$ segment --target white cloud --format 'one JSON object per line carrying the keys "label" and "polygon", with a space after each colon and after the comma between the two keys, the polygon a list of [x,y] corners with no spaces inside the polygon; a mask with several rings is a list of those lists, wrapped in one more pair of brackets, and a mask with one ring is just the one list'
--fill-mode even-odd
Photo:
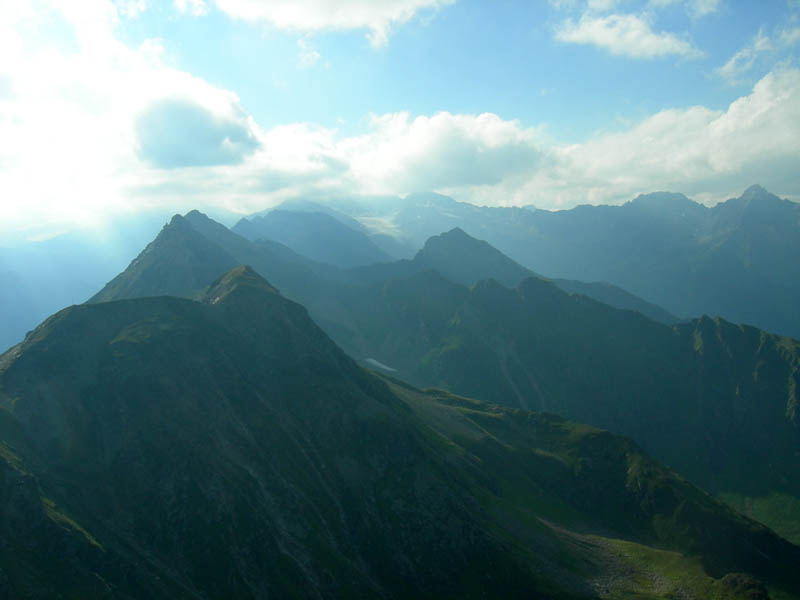
{"label": "white cloud", "polygon": [[504,120],[494,114],[462,115],[440,112],[430,117],[420,116],[412,119],[408,113],[403,112],[372,117],[370,133],[340,142],[338,147],[349,164],[353,179],[365,186],[369,193],[402,193],[432,189],[447,189],[478,185],[492,185],[533,168],[541,156],[535,145],[536,133],[531,129],[523,129],[518,122]]}
{"label": "white cloud", "polygon": [[615,14],[604,16],[596,16],[585,12],[577,23],[570,19],[564,20],[556,30],[556,39],[563,42],[593,45],[600,47],[615,55],[641,59],[651,59],[671,55],[694,57],[700,53],[690,43],[669,32],[655,32],[644,18],[630,14]]}
{"label": "white cloud", "polygon": [[687,12],[694,20],[717,12],[722,4],[721,0],[648,0],[648,7],[657,9],[678,4],[682,4]]}
{"label": "white cloud", "polygon": [[797,158],[800,153],[800,72],[792,68],[769,73],[755,85],[751,93],[736,100],[724,112],[698,107],[661,111],[623,132],[599,136],[584,143],[552,149],[552,166],[534,173],[513,199],[519,203],[527,199],[545,207],[570,206],[588,201],[592,203],[619,202],[649,190],[672,190],[719,199],[727,197],[758,181],[777,190],[796,191],[800,185],[800,173],[797,169]]}
{"label": "white cloud", "polygon": [[615,8],[619,1],[620,0],[587,0],[587,6],[589,10],[600,11],[609,11]]}
{"label": "white cloud", "polygon": [[[687,13],[695,20],[717,12],[722,4],[722,0],[646,0],[642,8],[647,12],[651,12],[671,6],[682,5]],[[581,8],[585,11],[597,13],[609,12],[626,3],[626,0],[548,0],[550,5],[559,10]]]}
{"label": "white cloud", "polygon": [[148,9],[148,0],[117,0],[115,2],[118,13],[126,18],[133,19],[137,18]]}
{"label": "white cloud", "polygon": [[386,44],[391,27],[407,22],[419,11],[425,9],[437,9],[442,6],[452,3],[456,0],[273,0],[266,2],[259,0],[214,0],[217,7],[231,17],[245,20],[265,22],[279,28],[302,32],[313,32],[325,30],[342,30],[365,29],[369,31],[367,36],[372,46],[379,47]]}
{"label": "white cloud", "polygon": [[297,40],[297,45],[299,50],[298,61],[301,66],[306,67],[310,67],[315,65],[320,60],[321,56],[319,52],[310,46],[306,38],[301,38]]}
{"label": "white cloud", "polygon": [[688,4],[690,14],[695,18],[699,18],[715,12],[718,10],[721,4],[721,0],[692,0],[686,4]]}
{"label": "white cloud", "polygon": [[[236,95],[190,75],[161,64],[162,45],[156,40],[148,40],[138,48],[130,48],[114,39],[114,27],[121,16],[113,2],[99,0],[75,2],[37,2],[35,12],[24,0],[14,4],[14,15],[0,6],[0,44],[12,60],[3,63],[1,76],[5,92],[0,101],[0,229],[24,228],[31,223],[46,228],[48,221],[74,223],[101,218],[105,214],[142,203],[126,196],[125,190],[135,183],[158,180],[161,176],[139,158],[136,125],[138,115],[161,99],[188,100],[214,124],[247,121],[247,128],[256,128],[244,114]],[[71,40],[63,45],[54,36]],[[246,138],[237,133],[240,146]]]}
{"label": "white cloud", "polygon": [[208,7],[204,0],[174,0],[174,5],[177,11],[183,14],[190,14],[194,16],[205,16],[208,12]]}
{"label": "white cloud", "polygon": [[[263,130],[246,112],[236,94],[162,63],[163,46],[155,39],[131,49],[113,39],[113,25],[120,16],[112,2],[74,3],[63,9],[54,4],[39,18],[68,27],[78,41],[65,52],[48,39],[39,44],[29,34],[36,31],[36,16],[24,0],[0,6],[0,48],[8,58],[0,70],[0,229],[81,221],[120,210],[167,206],[174,209],[219,207],[252,212],[287,197],[298,195],[399,194],[428,189],[487,204],[535,204],[547,208],[627,200],[642,192],[666,188],[709,198],[724,198],[757,181],[778,192],[800,189],[797,158],[800,154],[800,71],[788,68],[770,73],[724,111],[692,106],[662,111],[616,133],[597,136],[570,146],[544,144],[537,129],[490,113],[414,115],[404,112],[371,116],[361,134],[343,135],[339,130],[298,122]],[[166,109],[168,114],[185,109],[191,131],[209,146],[187,153],[172,141],[165,146],[185,155],[179,160],[147,151],[150,139],[141,130]]]}
{"label": "white cloud", "polygon": [[781,33],[779,37],[779,43],[784,46],[790,46],[796,44],[800,41],[800,27],[796,27],[784,29]]}
{"label": "white cloud", "polygon": [[800,147],[800,71],[789,68],[772,72],[755,85],[751,93],[736,100],[725,110],[713,110],[700,106],[661,111],[616,133],[595,136],[579,144],[547,146],[537,131],[493,114],[463,115],[442,112],[430,116],[395,113],[372,116],[367,133],[347,137],[332,129],[303,124],[279,127],[262,133],[260,150],[239,167],[230,170],[218,187],[236,195],[236,208],[255,211],[284,198],[299,195],[400,194],[429,189],[481,204],[533,204],[545,208],[567,208],[583,203],[613,203],[628,200],[639,193],[654,190],[677,190],[702,198],[719,200],[737,193],[756,181],[782,193],[798,189],[800,178],[796,165]]}
{"label": "white cloud", "polygon": [[740,78],[752,69],[759,54],[774,48],[769,38],[765,35],[762,27],[749,44],[739,50],[722,66],[716,69],[717,74],[727,81],[730,85],[735,85],[741,82]]}

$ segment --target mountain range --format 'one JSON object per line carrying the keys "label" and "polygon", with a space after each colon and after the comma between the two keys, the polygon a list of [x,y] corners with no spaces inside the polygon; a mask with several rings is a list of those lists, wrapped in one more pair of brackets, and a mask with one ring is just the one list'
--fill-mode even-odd
{"label": "mountain range", "polygon": [[[797,597],[800,548],[729,508],[649,458],[633,441],[549,414],[499,406],[436,391],[426,392],[360,368],[295,304],[249,267],[238,266],[220,275],[192,300],[164,295],[71,306],[49,318],[0,358],[0,593],[13,598],[253,598],[276,597],[315,598],[549,598],[650,597],[738,598]],[[173,266],[187,267],[195,247],[172,247]],[[159,247],[151,245],[131,267],[150,261]]]}
{"label": "mountain range", "polygon": [[175,218],[130,266],[94,297],[93,302],[169,294],[198,299],[217,273],[245,261],[289,297],[307,306],[313,318],[349,355],[391,367],[394,375],[421,387],[435,386],[501,405],[552,412],[632,437],[648,452],[699,485],[740,507],[750,505],[750,513],[792,540],[800,541],[800,432],[797,410],[800,349],[794,340],[708,316],[672,326],[651,320],[639,312],[614,308],[580,294],[568,294],[551,281],[536,277],[494,249],[458,230],[430,239],[414,259],[345,270],[311,262],[274,243],[247,241],[198,212]]}
{"label": "mountain range", "polygon": [[250,240],[263,239],[272,240],[283,244],[312,260],[328,263],[343,268],[386,262],[390,262],[394,258],[382,250],[362,231],[353,227],[351,223],[346,224],[330,215],[320,211],[313,212],[282,210],[276,209],[265,214],[246,219],[241,219],[231,230]]}
{"label": "mountain range", "polygon": [[391,236],[410,247],[418,248],[430,237],[458,227],[474,237],[484,240],[527,268],[551,278],[611,283],[680,317],[719,316],[736,323],[746,323],[776,333],[800,338],[800,260],[800,205],[778,197],[755,184],[741,195],[708,208],[680,194],[660,192],[642,195],[620,206],[581,206],[568,210],[551,211],[525,207],[480,207],[434,193],[413,194],[403,198],[330,200],[329,206],[357,220],[373,232]]}

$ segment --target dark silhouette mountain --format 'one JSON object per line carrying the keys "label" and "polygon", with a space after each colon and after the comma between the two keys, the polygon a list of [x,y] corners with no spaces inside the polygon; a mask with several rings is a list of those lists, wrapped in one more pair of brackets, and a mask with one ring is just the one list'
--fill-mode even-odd
{"label": "dark silhouette mountain", "polygon": [[20,344],[0,357],[0,570],[0,588],[6,597],[211,598],[299,597],[466,598],[597,597],[601,594],[741,598],[766,597],[767,590],[797,591],[800,549],[729,509],[648,458],[632,441],[550,415],[503,408],[438,392],[425,393],[362,370],[311,321],[303,307],[287,300],[249,267],[236,267],[214,282],[198,301],[162,296],[69,307],[48,319]]}
{"label": "dark silhouette mountain", "polygon": [[271,240],[284,244],[298,253],[318,262],[322,262],[345,268],[376,263],[389,262],[394,259],[381,249],[364,233],[360,230],[352,228],[330,215],[322,212],[293,211],[277,209],[262,215],[240,220],[231,230],[250,240],[263,239]]}
{"label": "dark silhouette mountain", "polygon": [[[682,318],[717,314],[730,321],[752,324],[766,330],[800,339],[800,260],[800,204],[778,198],[759,186],[751,186],[742,195],[710,208],[694,202],[683,195],[663,192],[643,195],[621,206],[580,206],[570,210],[551,211],[528,208],[479,207],[436,194],[415,194],[399,200],[376,202],[369,209],[370,218],[389,222],[402,240],[420,245],[431,236],[457,227],[485,241],[526,267],[553,279],[609,282]],[[365,208],[353,204],[352,216]]]}

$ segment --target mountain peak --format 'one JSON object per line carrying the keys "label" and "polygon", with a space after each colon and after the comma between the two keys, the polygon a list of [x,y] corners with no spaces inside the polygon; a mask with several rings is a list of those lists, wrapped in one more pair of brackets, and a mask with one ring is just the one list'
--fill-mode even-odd
{"label": "mountain peak", "polygon": [[748,205],[753,203],[766,204],[774,204],[780,202],[780,198],[771,193],[760,185],[756,184],[747,188],[741,196],[741,200]]}
{"label": "mountain peak", "polygon": [[491,246],[487,242],[480,240],[471,236],[458,226],[448,231],[428,238],[424,245],[422,252],[429,251],[434,248],[446,248],[450,250],[456,250],[462,248],[468,244],[476,248],[486,248]]}
{"label": "mountain peak", "polygon": [[517,263],[492,246],[488,242],[474,238],[458,226],[444,233],[429,238],[412,261],[418,265],[440,271],[447,279],[468,287],[483,279],[493,278],[505,286],[514,287],[522,280],[535,274]]}
{"label": "mountain peak", "polygon": [[634,206],[661,210],[678,208],[682,209],[700,207],[700,206],[685,195],[681,193],[665,192],[652,192],[654,193],[640,194],[629,203]]}
{"label": "mountain peak", "polygon": [[210,304],[216,304],[226,299],[236,292],[243,289],[254,291],[263,294],[280,295],[278,291],[248,265],[240,265],[230,270],[225,273],[210,285],[204,297],[203,301]]}
{"label": "mountain peak", "polygon": [[186,225],[187,223],[186,219],[180,214],[176,214],[172,216],[169,222],[165,227],[178,227]]}
{"label": "mountain peak", "polygon": [[450,231],[446,231],[438,235],[434,235],[428,238],[424,245],[427,246],[441,242],[462,242],[460,243],[479,242],[481,241],[475,238],[459,227],[453,227]]}
{"label": "mountain peak", "polygon": [[468,235],[464,230],[459,227],[455,227],[449,231],[442,234],[442,236],[453,237],[459,237],[463,238],[476,239]]}
{"label": "mountain peak", "polygon": [[753,197],[759,195],[768,193],[766,189],[759,184],[753,184],[746,189],[742,195],[742,197]]}

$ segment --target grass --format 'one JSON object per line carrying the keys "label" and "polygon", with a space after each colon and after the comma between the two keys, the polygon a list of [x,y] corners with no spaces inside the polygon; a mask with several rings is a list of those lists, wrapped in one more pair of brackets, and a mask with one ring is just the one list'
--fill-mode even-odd
{"label": "grass", "polygon": [[737,493],[720,493],[718,498],[738,511],[764,524],[783,537],[795,544],[800,545],[800,498],[782,493],[774,492],[768,495],[760,497],[750,497]]}
{"label": "grass", "polygon": [[614,571],[625,575],[617,577],[610,576],[601,584],[600,594],[602,598],[625,599],[685,598],[701,598],[705,600],[732,600],[759,597],[748,595],[761,588],[758,583],[746,577],[738,578],[744,584],[737,589],[733,577],[715,579],[707,575],[699,560],[685,556],[679,553],[656,549],[627,541],[589,536],[601,546],[605,547],[615,564]]}
{"label": "grass", "polygon": [[68,516],[59,510],[53,501],[45,497],[41,497],[42,505],[46,514],[51,520],[60,525],[65,526],[83,535],[87,542],[93,545],[104,552],[105,550],[102,545],[87,531]]}

